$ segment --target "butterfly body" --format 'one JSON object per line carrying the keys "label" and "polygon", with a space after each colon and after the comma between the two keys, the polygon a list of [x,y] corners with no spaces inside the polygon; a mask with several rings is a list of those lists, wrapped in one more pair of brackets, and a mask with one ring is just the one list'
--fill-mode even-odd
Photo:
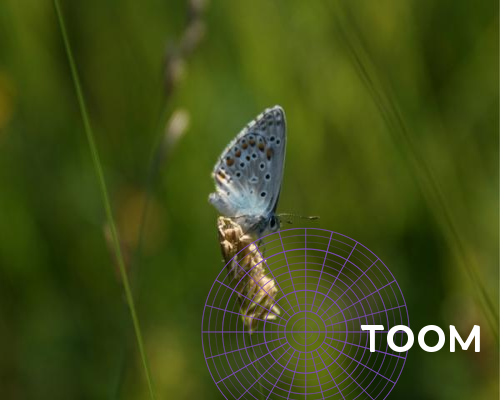
{"label": "butterfly body", "polygon": [[279,229],[279,219],[276,214],[277,205],[279,198],[283,174],[286,144],[286,124],[284,111],[281,107],[276,106],[266,110],[246,126],[224,150],[214,168],[212,175],[215,181],[216,191],[209,196],[210,203],[223,215],[234,219],[248,233],[260,236],[267,232],[272,232]]}

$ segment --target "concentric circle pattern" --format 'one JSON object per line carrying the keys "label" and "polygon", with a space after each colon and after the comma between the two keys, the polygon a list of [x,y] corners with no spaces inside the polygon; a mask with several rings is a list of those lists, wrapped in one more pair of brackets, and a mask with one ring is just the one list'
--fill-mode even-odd
{"label": "concentric circle pattern", "polygon": [[[252,335],[245,328],[236,289],[242,285],[224,268],[213,284],[205,305],[202,327],[202,340],[207,365],[216,384],[226,399],[384,399],[391,392],[403,369],[408,354],[394,352],[387,344],[387,330],[396,325],[409,325],[408,313],[403,295],[393,275],[381,260],[362,244],[341,234],[325,230],[303,228],[285,230],[269,235],[254,243],[263,257],[268,279],[274,279],[279,291],[274,303],[280,310],[278,318],[270,309],[259,321]],[[375,334],[376,352],[370,352],[369,332],[361,330],[361,325],[384,325],[384,330]],[[400,346],[407,342],[403,333],[395,333],[394,342]],[[267,282],[258,282],[264,288]]]}

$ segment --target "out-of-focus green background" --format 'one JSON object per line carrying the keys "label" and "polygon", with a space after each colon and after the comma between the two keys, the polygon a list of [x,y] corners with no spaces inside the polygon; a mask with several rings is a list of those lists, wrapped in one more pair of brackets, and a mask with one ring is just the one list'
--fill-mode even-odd
{"label": "out-of-focus green background", "polygon": [[[426,353],[415,345],[390,399],[492,399],[498,396],[498,348],[492,330],[498,299],[498,3],[494,1],[439,0],[325,1],[278,0],[232,1],[86,0],[61,3],[102,161],[134,291],[158,399],[221,399],[204,362],[200,331],[204,300],[222,265],[215,228],[216,214],[206,200],[212,188],[211,168],[225,145],[246,123],[266,107],[279,103],[287,111],[288,129],[287,161],[279,211],[322,216],[314,225],[351,236],[375,252],[391,269],[404,292],[414,332],[426,325],[455,326],[465,336],[474,324],[481,325],[481,352],[467,351]],[[0,398],[9,399],[147,399],[148,391],[106,226],[103,207],[54,8],[50,0],[4,0],[0,2]],[[142,239],[140,226],[148,191],[148,211]],[[489,308],[474,281],[480,281],[493,306]]]}

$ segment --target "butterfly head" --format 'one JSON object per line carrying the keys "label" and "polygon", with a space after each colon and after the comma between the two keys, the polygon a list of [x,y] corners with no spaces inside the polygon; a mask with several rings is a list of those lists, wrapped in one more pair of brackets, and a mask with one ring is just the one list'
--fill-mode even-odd
{"label": "butterfly head", "polygon": [[254,226],[250,228],[250,231],[254,233],[258,236],[264,236],[264,235],[276,232],[280,229],[280,219],[275,213],[271,213],[267,218],[263,218],[258,221]]}

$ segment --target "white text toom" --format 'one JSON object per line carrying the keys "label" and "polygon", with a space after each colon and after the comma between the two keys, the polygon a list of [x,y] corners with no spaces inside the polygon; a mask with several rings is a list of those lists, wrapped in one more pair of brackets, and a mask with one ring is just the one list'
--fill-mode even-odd
{"label": "white text toom", "polygon": [[[439,327],[435,325],[428,325],[420,330],[418,337],[418,342],[421,348],[427,352],[435,352],[440,350],[444,347],[446,339],[444,331]],[[414,335],[412,331],[409,327],[402,325],[391,327],[387,334],[387,342],[389,347],[396,352],[406,352],[414,345]],[[450,325],[449,330],[450,334],[449,343],[450,352],[455,352],[457,341],[463,350],[467,350],[474,339],[475,341],[475,352],[480,352],[480,326],[475,324],[466,341],[462,340],[454,325]],[[361,325],[362,331],[369,331],[370,347],[370,352],[376,352],[375,333],[378,331],[384,331],[384,325]],[[428,346],[425,341],[425,336],[430,331],[435,331],[438,335],[438,343],[433,346]],[[401,331],[405,332],[407,336],[407,341],[405,345],[399,346],[394,343],[394,335]]]}

